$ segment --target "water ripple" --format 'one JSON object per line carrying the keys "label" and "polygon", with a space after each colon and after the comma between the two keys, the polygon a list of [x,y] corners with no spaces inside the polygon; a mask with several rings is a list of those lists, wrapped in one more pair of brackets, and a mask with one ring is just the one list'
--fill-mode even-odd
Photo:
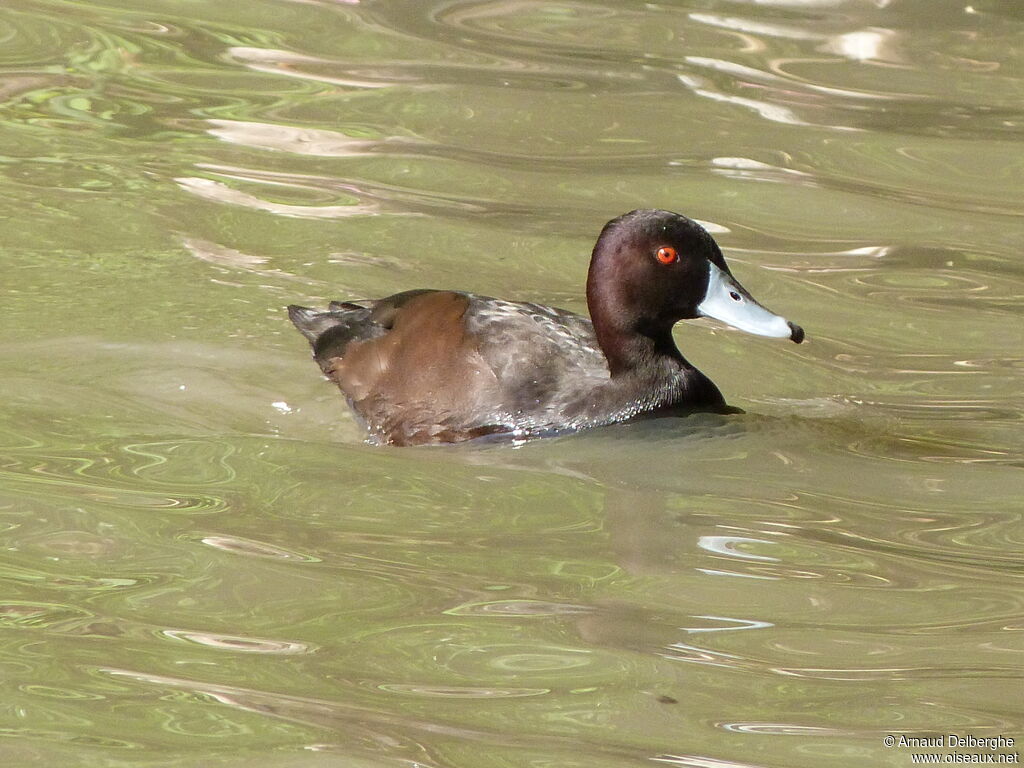
{"label": "water ripple", "polygon": [[243,556],[310,563],[323,561],[322,559],[309,554],[305,554],[266,543],[236,536],[218,535],[206,535],[199,539],[202,543],[219,550]]}
{"label": "water ripple", "polygon": [[[493,210],[509,211],[509,207],[492,200],[475,199],[366,182],[354,182],[322,176],[292,173],[288,174],[207,164],[202,170],[218,178],[180,177],[175,180],[184,191],[211,201],[239,206],[287,217],[329,219],[382,214],[406,216],[418,216],[439,211],[484,213]],[[342,204],[304,204],[311,200],[329,203],[339,198],[346,201]],[[278,200],[285,197],[293,198],[291,203],[265,199],[272,194]],[[248,186],[261,194],[247,192],[231,184]]]}
{"label": "water ripple", "polygon": [[434,686],[403,684],[380,684],[379,689],[387,692],[429,697],[469,699],[516,698],[544,695],[551,692],[547,689],[529,688],[497,688],[442,686]]}
{"label": "water ripple", "polygon": [[555,603],[538,600],[498,600],[465,604],[446,610],[444,614],[458,616],[496,616],[519,617],[529,616],[544,617],[573,615],[591,612],[592,608],[582,605]]}
{"label": "water ripple", "polygon": [[227,635],[215,633],[168,629],[164,629],[162,634],[173,639],[189,642],[214,649],[245,653],[284,655],[307,654],[313,652],[317,649],[305,643],[289,641],[283,641]]}

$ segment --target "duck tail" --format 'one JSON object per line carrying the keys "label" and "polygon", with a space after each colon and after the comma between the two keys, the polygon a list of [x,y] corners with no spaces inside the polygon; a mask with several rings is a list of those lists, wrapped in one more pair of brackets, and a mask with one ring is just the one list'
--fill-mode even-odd
{"label": "duck tail", "polygon": [[331,309],[321,310],[295,305],[288,306],[288,315],[294,325],[310,343],[314,358],[324,371],[328,372],[334,358],[343,358],[350,342],[355,339],[370,338],[385,332],[371,320],[371,308],[347,302],[332,302]]}
{"label": "duck tail", "polygon": [[287,309],[290,320],[310,343],[314,343],[319,336],[328,329],[337,325],[342,321],[332,312],[314,309],[297,305],[289,305]]}

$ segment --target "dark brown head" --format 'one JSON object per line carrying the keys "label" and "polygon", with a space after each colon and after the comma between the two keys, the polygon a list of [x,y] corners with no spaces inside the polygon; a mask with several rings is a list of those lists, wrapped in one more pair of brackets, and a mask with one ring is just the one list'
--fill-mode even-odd
{"label": "dark brown head", "polygon": [[599,340],[614,372],[636,363],[628,358],[643,348],[642,339],[651,340],[646,346],[661,353],[679,356],[671,337],[671,327],[681,319],[711,316],[752,334],[788,338],[798,343],[803,340],[803,330],[762,307],[733,277],[716,242],[702,226],[685,216],[664,210],[636,210],[607,222],[594,247],[587,283],[588,304]]}

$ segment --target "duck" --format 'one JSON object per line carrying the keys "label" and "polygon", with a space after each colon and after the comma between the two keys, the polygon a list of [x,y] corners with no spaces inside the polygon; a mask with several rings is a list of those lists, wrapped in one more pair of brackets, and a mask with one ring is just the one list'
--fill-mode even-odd
{"label": "duck", "polygon": [[555,307],[452,290],[413,289],[375,300],[333,301],[325,311],[297,305],[288,306],[289,319],[310,343],[314,359],[325,376],[339,387],[373,443],[401,446],[462,442],[488,436],[506,436],[519,440],[566,433],[645,418],[686,415],[697,411],[732,412],[718,387],[679,352],[672,330],[680,320],[710,317],[752,334],[803,342],[804,329],[760,305],[733,275],[716,241],[697,221],[667,210],[639,209],[614,218],[602,228],[592,252],[586,284],[589,318]]}

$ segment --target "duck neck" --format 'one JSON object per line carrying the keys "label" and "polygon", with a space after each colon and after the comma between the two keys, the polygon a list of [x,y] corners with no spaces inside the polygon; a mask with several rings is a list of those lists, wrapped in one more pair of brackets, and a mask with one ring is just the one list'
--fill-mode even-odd
{"label": "duck neck", "polygon": [[654,368],[661,371],[667,368],[673,370],[691,367],[679,351],[672,337],[671,328],[644,329],[634,328],[624,329],[602,324],[595,323],[595,330],[599,343],[607,358],[610,372],[613,377],[630,372],[638,372]]}
{"label": "duck neck", "polygon": [[679,366],[685,363],[672,338],[672,323],[658,322],[641,316],[633,309],[637,304],[633,297],[623,294],[626,289],[616,275],[602,274],[609,270],[595,254],[588,273],[587,288],[588,307],[598,344],[606,357],[611,375],[617,377],[629,372],[662,367],[667,363]]}

